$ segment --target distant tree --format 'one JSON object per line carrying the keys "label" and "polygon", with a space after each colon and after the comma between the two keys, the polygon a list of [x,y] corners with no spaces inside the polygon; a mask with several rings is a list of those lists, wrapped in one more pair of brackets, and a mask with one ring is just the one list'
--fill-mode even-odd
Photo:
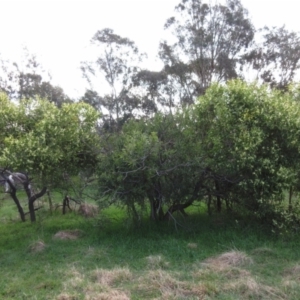
{"label": "distant tree", "polygon": [[17,63],[13,63],[4,59],[0,60],[0,91],[7,93],[10,98],[19,100],[24,98],[29,99],[33,99],[40,97],[48,100],[58,106],[71,101],[69,97],[64,93],[63,89],[57,86],[53,86],[50,82],[50,76],[45,80],[45,72],[38,61],[35,55],[30,55],[26,49],[25,54],[25,60],[20,67]]}
{"label": "distant tree", "polygon": [[239,77],[239,69],[244,62],[241,58],[252,41],[254,36],[254,29],[246,9],[244,8],[239,0],[227,0],[226,5],[220,4],[207,4],[199,0],[182,0],[180,4],[176,7],[177,16],[169,18],[164,27],[171,30],[177,40],[174,44],[170,44],[165,41],[160,44],[160,52],[159,54],[165,65],[165,71],[173,77],[180,89],[180,99],[183,104],[193,103],[196,96],[202,95],[212,82],[225,82],[226,80]]}
{"label": "distant tree", "polygon": [[293,31],[289,31],[284,27],[265,27],[259,30],[259,33],[263,42],[254,44],[251,51],[245,55],[245,59],[250,65],[256,74],[257,78],[268,84],[273,88],[277,88],[281,90],[287,90],[288,85],[292,83],[296,74],[300,67],[300,34]]}
{"label": "distant tree", "polygon": [[[139,98],[132,93],[132,86],[131,77],[137,72],[137,68],[136,64],[140,61],[142,57],[133,41],[127,38],[124,38],[114,33],[112,29],[107,28],[97,32],[92,39],[92,43],[98,46],[100,50],[99,55],[94,62],[83,62],[81,67],[84,77],[92,84],[92,80],[91,76],[96,76],[99,71],[101,75],[103,75],[110,89],[110,93],[106,94],[102,97],[95,98],[95,92],[88,91],[84,97],[88,101],[96,99],[98,103],[94,102],[94,106],[100,107],[103,112],[103,116],[111,126],[119,126],[134,115],[134,111],[139,109]],[[90,96],[94,93],[92,98]],[[106,109],[107,114],[104,113]]]}
{"label": "distant tree", "polygon": [[96,91],[88,89],[84,92],[86,93],[80,98],[80,101],[84,102],[90,105],[96,109],[97,110],[101,112],[102,112],[102,108],[104,104],[103,101],[104,101],[102,97],[96,92]]}
{"label": "distant tree", "polygon": [[[172,114],[172,110],[176,105],[176,98],[178,86],[176,86],[176,81],[164,70],[160,71],[140,70],[132,79],[134,86],[139,88],[140,95],[141,101],[141,106],[144,113],[149,116],[159,111],[164,111],[165,109]],[[180,93],[178,98],[182,99],[182,95]]]}

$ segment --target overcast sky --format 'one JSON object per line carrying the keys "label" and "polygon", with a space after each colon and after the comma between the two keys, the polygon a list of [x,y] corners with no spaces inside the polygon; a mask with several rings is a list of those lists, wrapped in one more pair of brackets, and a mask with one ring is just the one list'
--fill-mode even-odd
{"label": "overcast sky", "polygon": [[[174,14],[174,7],[181,1],[177,0],[53,0],[20,0],[0,0],[0,54],[2,58],[19,62],[22,56],[22,48],[27,47],[30,53],[34,53],[45,69],[50,71],[53,77],[52,82],[56,85],[60,85],[70,97],[78,97],[84,93],[86,84],[83,80],[79,69],[80,61],[88,59],[90,40],[96,31],[107,27],[114,29],[115,33],[129,38],[135,42],[141,51],[148,53],[148,68],[157,69],[161,67],[160,62],[156,58],[159,41],[168,37],[163,28],[165,21]],[[300,21],[299,17],[300,5],[300,0],[241,0],[244,6],[248,10],[256,29],[265,25],[272,26],[281,26],[285,24],[289,30],[300,31]]]}

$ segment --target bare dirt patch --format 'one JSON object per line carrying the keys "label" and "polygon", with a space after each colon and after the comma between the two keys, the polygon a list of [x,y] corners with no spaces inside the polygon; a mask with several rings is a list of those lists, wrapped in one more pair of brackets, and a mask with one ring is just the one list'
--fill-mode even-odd
{"label": "bare dirt patch", "polygon": [[76,229],[77,230],[65,230],[57,232],[53,237],[54,239],[67,240],[75,240],[79,238],[84,233],[80,230]]}

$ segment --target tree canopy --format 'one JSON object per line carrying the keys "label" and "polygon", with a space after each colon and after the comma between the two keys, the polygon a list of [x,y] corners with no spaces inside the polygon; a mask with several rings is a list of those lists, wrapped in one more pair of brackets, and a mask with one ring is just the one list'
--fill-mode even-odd
{"label": "tree canopy", "polygon": [[0,99],[0,144],[1,148],[0,159],[0,165],[9,167],[14,170],[23,170],[37,175],[42,177],[47,177],[51,176],[51,181],[60,182],[63,171],[71,174],[94,164],[95,162],[95,156],[93,152],[97,146],[97,138],[96,123],[99,116],[97,112],[89,105],[82,103],[63,104],[60,109],[46,100],[37,99],[23,100],[18,104],[11,102],[5,94],[1,94]]}

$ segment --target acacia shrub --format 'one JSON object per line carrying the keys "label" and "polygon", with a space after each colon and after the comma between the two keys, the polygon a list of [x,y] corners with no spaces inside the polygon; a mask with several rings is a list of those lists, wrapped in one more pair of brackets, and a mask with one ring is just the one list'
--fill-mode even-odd
{"label": "acacia shrub", "polygon": [[113,203],[117,205],[125,206],[137,221],[140,217],[141,213],[146,211],[150,206],[150,217],[154,220],[161,220],[172,216],[172,212],[180,210],[184,214],[184,209],[193,204],[194,201],[199,199],[203,191],[202,184],[206,175],[204,171],[205,163],[196,141],[191,134],[190,124],[191,120],[188,114],[179,113],[171,115],[156,114],[152,119],[132,121],[125,125],[121,133],[111,134],[102,137],[103,150],[99,159],[98,169],[99,187],[102,200],[101,204],[105,206]]}

